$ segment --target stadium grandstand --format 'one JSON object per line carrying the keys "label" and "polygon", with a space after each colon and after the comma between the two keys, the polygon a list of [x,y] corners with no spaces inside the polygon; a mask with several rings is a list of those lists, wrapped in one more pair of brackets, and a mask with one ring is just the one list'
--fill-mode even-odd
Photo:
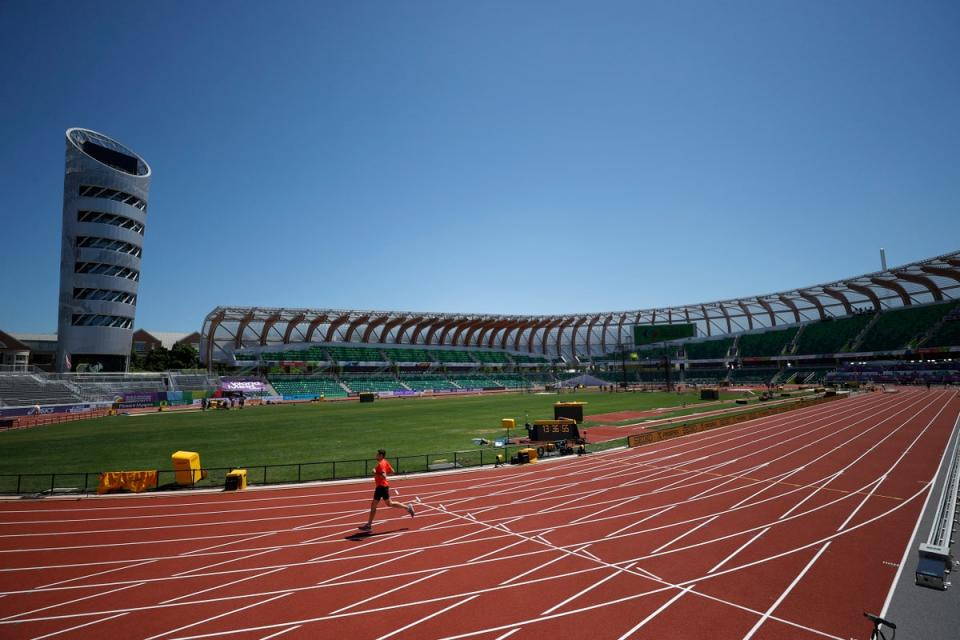
{"label": "stadium grandstand", "polygon": [[[422,388],[427,381],[400,382],[401,376],[416,373],[439,375],[444,387],[524,386],[531,383],[523,375],[546,371],[626,369],[629,363],[631,380],[657,379],[657,366],[672,368],[675,380],[741,382],[815,382],[847,360],[878,357],[949,356],[958,350],[958,299],[960,295],[960,251],[890,269],[789,291],[674,307],[564,315],[534,316],[292,308],[217,307],[206,316],[201,333],[201,361],[209,370],[234,368],[278,372],[393,372],[395,381],[371,379],[368,389],[385,385],[396,390]],[[692,326],[692,337],[634,344],[636,327],[656,328],[666,325]],[[499,381],[495,371],[520,377]]]}
{"label": "stadium grandstand", "polygon": [[[243,307],[217,307],[204,318],[199,347],[204,371],[143,374],[46,374],[20,361],[0,372],[0,406],[105,402],[141,393],[183,404],[216,393],[226,376],[241,376],[251,394],[289,400],[348,398],[363,393],[391,395],[525,390],[555,386],[586,372],[615,385],[764,385],[885,380],[956,383],[955,367],[942,365],[960,357],[960,251],[886,270],[779,293],[674,307],[564,315],[533,316]],[[657,328],[666,325],[690,326],[689,336],[635,343],[636,328]],[[9,338],[9,362],[22,357],[25,342]]]}

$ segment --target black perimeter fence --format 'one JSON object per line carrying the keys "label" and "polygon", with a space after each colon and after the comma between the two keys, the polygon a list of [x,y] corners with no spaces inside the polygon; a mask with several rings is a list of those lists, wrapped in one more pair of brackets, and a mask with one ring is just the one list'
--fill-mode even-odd
{"label": "black perimeter fence", "polygon": [[[177,470],[157,470],[157,487],[148,492],[197,489],[221,489],[225,487],[227,474],[236,469],[246,469],[247,485],[272,485],[362,478],[370,476],[377,462],[374,458],[354,460],[330,461],[264,465],[240,465],[218,468],[201,467],[205,477],[191,484],[177,484],[177,473],[191,477],[191,471]],[[0,495],[40,496],[62,494],[96,494],[101,472],[55,472],[24,474],[0,474]],[[398,475],[421,472],[496,465],[498,455],[503,456],[503,462],[508,464],[515,453],[528,445],[512,445],[502,448],[432,453],[407,456],[391,456],[387,458]],[[625,445],[626,439],[587,446],[587,450],[592,451]]]}

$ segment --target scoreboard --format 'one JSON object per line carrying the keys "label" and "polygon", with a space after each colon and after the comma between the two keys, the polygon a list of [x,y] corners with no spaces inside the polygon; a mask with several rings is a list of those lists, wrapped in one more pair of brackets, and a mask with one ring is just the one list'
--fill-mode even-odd
{"label": "scoreboard", "polygon": [[695,337],[696,333],[696,324],[654,324],[652,325],[634,325],[634,340],[635,346],[640,346],[660,342],[685,338]]}
{"label": "scoreboard", "polygon": [[561,418],[554,420],[536,420],[531,431],[530,439],[534,441],[547,441],[566,440],[571,439],[576,440],[580,438],[578,427],[576,421],[568,418]]}

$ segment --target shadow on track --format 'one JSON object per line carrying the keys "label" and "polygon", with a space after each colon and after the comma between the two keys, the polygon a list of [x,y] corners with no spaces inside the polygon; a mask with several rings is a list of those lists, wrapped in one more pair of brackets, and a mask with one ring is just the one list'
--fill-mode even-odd
{"label": "shadow on track", "polygon": [[409,531],[408,527],[376,532],[368,532],[362,531],[345,536],[344,540],[355,541],[360,541],[377,536],[406,531]]}

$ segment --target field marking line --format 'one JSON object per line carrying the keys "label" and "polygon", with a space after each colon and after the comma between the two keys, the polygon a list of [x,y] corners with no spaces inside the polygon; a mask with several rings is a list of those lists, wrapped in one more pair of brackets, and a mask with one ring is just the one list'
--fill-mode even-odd
{"label": "field marking line", "polygon": [[188,557],[192,555],[211,551],[235,544],[239,543],[248,542],[277,534],[277,532],[268,532],[251,536],[245,539],[232,541],[180,553],[179,556],[184,557]]}
{"label": "field marking line", "polygon": [[673,603],[693,589],[697,585],[693,584],[685,588],[676,594],[666,602],[652,612],[640,622],[621,636],[618,640],[625,640],[631,635],[656,617],[663,611],[670,607]]}
{"label": "field marking line", "polygon": [[282,593],[271,598],[253,603],[239,608],[228,611],[172,629],[162,633],[153,635],[143,640],[158,640],[166,636],[177,633],[183,630],[191,628],[233,615],[241,612],[291,595],[291,592]]}
{"label": "field marking line", "polygon": [[[781,558],[849,534],[887,516],[911,503],[926,490],[926,485],[904,501],[893,506],[887,511],[877,515],[842,532],[836,532],[824,538],[773,555],[717,572],[710,576],[705,575],[650,591],[622,597],[614,600],[587,606],[576,610],[565,612],[523,622],[533,622],[576,614],[637,599],[649,595],[684,586],[722,575],[728,575],[734,572]],[[370,613],[378,614],[386,610],[437,602],[467,595],[489,593],[522,586],[527,586],[560,578],[600,570],[599,566],[589,569],[580,570],[545,578],[539,578],[504,587],[494,587],[463,593],[392,605],[343,615],[350,616]],[[182,637],[177,640],[193,640],[201,638],[217,637],[242,631],[254,631],[327,620],[344,616],[322,616],[315,618],[247,628]],[[156,606],[145,606],[116,611],[80,613],[34,619],[29,621],[52,620],[113,613],[154,610],[164,608]],[[769,618],[836,640],[845,640],[770,614]],[[451,638],[466,637],[503,629],[511,628],[523,623],[516,622],[510,624],[483,630],[469,632]],[[732,602],[725,603],[731,606],[760,616],[760,612]],[[239,599],[241,595],[204,601],[198,604]],[[696,595],[722,603],[725,602],[719,598],[693,591]],[[307,589],[295,589],[282,592],[281,596]],[[241,597],[255,597],[272,594],[268,592],[264,594],[250,594]],[[375,578],[368,578],[358,582],[370,581]],[[459,564],[449,568],[459,568]]]}
{"label": "field marking line", "polygon": [[334,615],[342,613],[348,610],[384,596],[409,587],[437,576],[447,573],[450,569],[444,569],[427,575],[385,591],[378,592],[371,596],[340,608],[334,611],[330,611],[328,615]]}
{"label": "field marking line", "polygon": [[504,640],[514,633],[520,631],[522,627],[517,627],[494,639],[495,640]]}
{"label": "field marking line", "polygon": [[717,515],[703,521],[672,539],[661,545],[651,552],[655,554],[669,547],[674,543],[682,539],[701,528],[713,522],[721,516]]}
{"label": "field marking line", "polygon": [[360,573],[367,571],[386,564],[422,553],[422,550],[415,550],[396,557],[386,559],[381,562],[373,564],[366,564],[357,569],[328,578],[315,583],[317,585],[324,585]]}
{"label": "field marking line", "polygon": [[843,530],[866,503],[873,494],[873,493],[887,477],[885,474],[875,481],[870,492],[866,494],[837,529],[837,531]]}
{"label": "field marking line", "polygon": [[281,567],[235,580],[225,583],[220,583],[214,586],[205,589],[193,591],[183,595],[161,601],[160,604],[170,604],[182,601],[206,593],[213,591],[219,591],[227,587],[233,586],[237,584],[285,570],[287,567]]}
{"label": "field marking line", "polygon": [[91,621],[68,628],[49,633],[39,636],[35,636],[30,640],[41,640],[65,633],[66,633],[97,624],[127,615],[127,613],[120,613],[102,619]]}
{"label": "field marking line", "polygon": [[267,549],[269,550],[260,551],[246,555],[232,558],[215,563],[189,569],[179,572],[171,574],[171,578],[177,578],[189,576],[197,572],[222,566],[276,552],[279,549]]}
{"label": "field marking line", "polygon": [[617,571],[597,581],[543,612],[539,615],[547,615],[555,611],[571,601],[589,592],[605,583],[611,579],[630,569],[638,563],[634,562],[624,566],[621,571]]}
{"label": "field marking line", "polygon": [[2,621],[13,620],[20,617],[55,608],[61,607],[72,604],[113,593],[127,589],[141,586],[146,583],[125,585],[111,590],[98,592],[90,595],[77,598],[63,602],[58,602],[54,604],[18,613],[1,618]]}
{"label": "field marking line", "polygon": [[[157,559],[150,559],[142,562],[138,562],[134,564],[117,567],[94,573],[58,581],[56,582],[34,587],[33,590],[47,590],[72,582],[116,572],[134,568],[149,564],[156,563]],[[85,585],[80,585],[79,588],[85,588]]]}
{"label": "field marking line", "polygon": [[678,504],[672,504],[661,508],[659,510],[644,517],[615,531],[605,535],[604,538],[611,538],[651,519],[667,511],[674,509]]}
{"label": "field marking line", "polygon": [[756,533],[751,539],[744,543],[734,551],[714,566],[714,567],[707,571],[707,575],[716,571],[734,557],[760,537],[770,530],[770,526]]}
{"label": "field marking line", "polygon": [[[679,524],[692,523],[717,514],[707,514],[676,523],[672,523],[628,534],[624,534],[620,531],[615,532],[593,542],[605,539],[630,536],[653,532],[669,528]],[[714,543],[732,537],[760,529],[771,524],[779,524],[779,521],[760,525],[696,544],[678,548],[664,552],[666,554],[674,553],[696,547]],[[305,562],[275,565],[238,570],[229,570],[221,572],[215,572],[208,574],[199,574],[194,577],[207,577],[217,575],[225,575],[247,571],[258,571],[266,569],[281,567],[302,566],[312,561]],[[834,505],[850,497],[853,494],[844,494],[832,501],[817,507],[800,515],[805,515]],[[778,496],[766,498],[750,507],[754,507],[765,502],[781,498],[812,485],[805,485]],[[336,556],[352,549],[348,548],[332,552],[323,556],[319,556],[316,560],[326,562],[328,558]],[[505,536],[499,535],[492,538],[486,538],[465,543],[455,543],[458,544],[472,544],[478,542],[483,542]],[[665,510],[671,509],[678,505],[670,505],[666,507],[656,507],[657,511],[652,515],[656,515]],[[441,543],[419,548],[428,549],[447,545]],[[170,579],[166,577],[158,579],[146,579],[150,582],[159,582]],[[736,509],[727,509],[718,513],[722,514],[746,508],[740,507]],[[86,588],[98,585],[85,585],[81,587],[64,587],[65,589]],[[98,586],[113,586],[124,582],[105,583]],[[29,569],[59,568],[63,567],[53,566],[55,567],[32,567]],[[506,535],[515,535],[519,532],[509,531]],[[623,529],[634,527],[639,523],[634,523]],[[388,555],[396,552],[388,551],[383,553]],[[792,516],[788,519],[794,519],[801,516]],[[496,525],[490,525],[492,529],[497,529]],[[563,528],[567,525],[561,525],[556,528]],[[530,555],[538,552],[531,553],[522,555]],[[13,593],[19,593],[19,591],[14,591]],[[291,545],[295,547],[301,545]],[[453,513],[449,515],[457,515]]]}
{"label": "field marking line", "polygon": [[942,453],[940,462],[929,483],[931,489],[926,498],[921,508],[913,530],[906,543],[902,557],[887,593],[880,615],[882,617],[886,617],[896,588],[907,561],[907,557],[912,551],[911,542],[915,539],[930,500],[938,477],[950,450],[951,443],[958,436],[957,432],[960,427],[960,416],[959,414]]}
{"label": "field marking line", "polygon": [[832,541],[828,541],[821,547],[802,570],[798,573],[790,584],[754,625],[743,638],[743,640],[748,640],[753,637],[756,632],[790,593],[830,545]]}
{"label": "field marking line", "polygon": [[433,618],[470,601],[480,596],[478,595],[471,596],[433,613],[389,633],[379,637],[377,640],[385,640],[414,626]]}
{"label": "field marking line", "polygon": [[258,640],[270,640],[284,634],[294,630],[298,629],[303,625],[296,625],[282,630],[264,637]]}

